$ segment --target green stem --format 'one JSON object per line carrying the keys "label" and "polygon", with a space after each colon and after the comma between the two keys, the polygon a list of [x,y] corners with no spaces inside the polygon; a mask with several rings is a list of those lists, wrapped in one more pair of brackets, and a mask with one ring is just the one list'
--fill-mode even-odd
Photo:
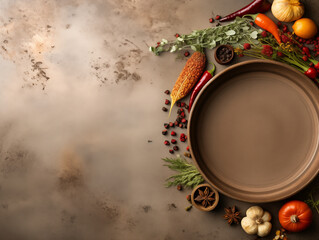
{"label": "green stem", "polygon": [[254,22],[256,18],[259,13],[255,14],[247,14],[243,16],[243,18],[250,17],[253,19]]}
{"label": "green stem", "polygon": [[210,63],[213,65],[213,68],[210,70],[207,71],[213,76],[214,72],[216,68],[215,64],[214,63]]}
{"label": "green stem", "polygon": [[[319,210],[317,205],[315,204],[313,204],[318,214],[319,214]],[[310,197],[312,202],[314,202],[313,194],[311,193],[310,192]]]}

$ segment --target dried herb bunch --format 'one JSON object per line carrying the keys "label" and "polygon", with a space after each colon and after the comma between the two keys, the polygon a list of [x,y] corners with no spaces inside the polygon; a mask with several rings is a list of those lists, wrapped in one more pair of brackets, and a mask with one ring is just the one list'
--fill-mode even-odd
{"label": "dried herb bunch", "polygon": [[239,224],[240,220],[241,220],[240,211],[236,211],[236,206],[232,206],[234,207],[229,207],[224,209],[225,211],[224,219],[227,220],[228,224],[232,225],[230,224],[234,223]]}
{"label": "dried herb bunch", "polygon": [[178,158],[163,158],[163,159],[167,164],[164,165],[175,171],[180,172],[177,174],[172,176],[165,180],[167,181],[166,185],[167,187],[176,186],[180,184],[185,187],[188,188],[192,188],[198,185],[204,181],[203,177],[201,175],[195,166],[189,163],[184,159],[180,157],[176,157]]}
{"label": "dried herb bunch", "polygon": [[203,192],[200,188],[197,190],[198,194],[196,198],[194,199],[195,201],[200,203],[203,207],[209,207],[213,205],[215,201],[214,192],[212,191],[207,187],[206,186],[204,191]]}

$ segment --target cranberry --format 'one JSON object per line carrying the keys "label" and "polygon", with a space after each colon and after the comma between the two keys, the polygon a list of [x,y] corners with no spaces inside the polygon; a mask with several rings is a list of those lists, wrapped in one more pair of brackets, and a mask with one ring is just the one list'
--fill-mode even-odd
{"label": "cranberry", "polygon": [[218,15],[214,18],[217,20],[218,20],[222,17],[219,15]]}
{"label": "cranberry", "polygon": [[250,25],[253,26],[254,26],[254,23],[253,22],[249,22]]}
{"label": "cranberry", "polygon": [[174,151],[178,151],[179,149],[179,147],[178,146],[174,146],[173,149]]}
{"label": "cranberry", "polygon": [[185,112],[181,112],[180,116],[183,118],[185,117]]}
{"label": "cranberry", "polygon": [[185,107],[186,104],[183,102],[181,102],[181,107]]}
{"label": "cranberry", "polygon": [[191,54],[187,51],[185,51],[184,54],[185,57],[187,57]]}
{"label": "cranberry", "polygon": [[170,142],[167,140],[165,140],[164,143],[164,145],[168,145],[166,146],[170,145]]}
{"label": "cranberry", "polygon": [[176,126],[180,125],[179,124],[179,122],[175,121],[174,124]]}
{"label": "cranberry", "polygon": [[170,104],[170,100],[166,99],[165,102],[166,105],[169,105]]}
{"label": "cranberry", "polygon": [[189,146],[188,147],[187,145],[186,150],[189,151]]}
{"label": "cranberry", "polygon": [[167,131],[168,132],[166,129],[162,131],[162,135],[167,135]]}
{"label": "cranberry", "polygon": [[285,55],[281,52],[277,52],[277,56],[279,57],[283,57]]}
{"label": "cranberry", "polygon": [[162,111],[167,112],[168,110],[165,106],[164,108],[163,106]]}
{"label": "cranberry", "polygon": [[187,138],[187,137],[183,132],[180,136],[180,140],[183,142],[185,142]]}
{"label": "cranberry", "polygon": [[251,45],[248,43],[244,43],[243,47],[244,47],[245,50],[247,50],[251,49]]}
{"label": "cranberry", "polygon": [[213,17],[212,19],[211,17],[209,20],[210,23],[213,23],[214,21]]}
{"label": "cranberry", "polygon": [[183,128],[183,124],[181,122],[178,126],[181,128]]}
{"label": "cranberry", "polygon": [[169,124],[168,123],[164,123],[164,126],[167,130],[169,128]]}
{"label": "cranberry", "polygon": [[184,117],[182,120],[182,123],[187,123],[187,121]]}
{"label": "cranberry", "polygon": [[180,36],[177,32],[175,35],[176,38],[180,37]]}
{"label": "cranberry", "polygon": [[267,37],[267,31],[262,31],[261,36],[263,37]]}
{"label": "cranberry", "polygon": [[168,95],[170,94],[170,91],[169,90],[165,90],[165,92],[164,93]]}
{"label": "cranberry", "polygon": [[301,58],[305,61],[309,60],[307,59],[309,58],[305,55]]}
{"label": "cranberry", "polygon": [[169,149],[169,153],[173,154],[174,152],[174,150],[173,149]]}
{"label": "cranberry", "polygon": [[171,136],[176,136],[176,132],[172,131],[171,134]]}
{"label": "cranberry", "polygon": [[170,127],[174,127],[175,126],[173,122],[170,122],[169,125]]}
{"label": "cranberry", "polygon": [[171,142],[172,144],[176,144],[177,142],[177,140],[176,139],[172,139]]}

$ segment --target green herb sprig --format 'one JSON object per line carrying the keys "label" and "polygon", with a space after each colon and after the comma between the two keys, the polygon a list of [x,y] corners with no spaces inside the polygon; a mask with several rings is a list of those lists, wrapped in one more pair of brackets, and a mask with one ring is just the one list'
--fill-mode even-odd
{"label": "green herb sprig", "polygon": [[180,184],[187,188],[193,188],[198,185],[202,183],[204,180],[203,178],[195,166],[189,163],[184,159],[180,157],[176,157],[178,158],[163,158],[162,160],[168,163],[164,165],[175,171],[180,172],[177,174],[172,176],[167,179],[166,180],[166,187],[176,186]]}
{"label": "green herb sprig", "polygon": [[315,196],[319,194],[319,179],[318,175],[310,185],[308,188],[307,193],[307,199],[305,199],[305,202],[311,207],[316,210],[319,215],[319,200],[317,200],[316,201]]}
{"label": "green herb sprig", "polygon": [[160,55],[161,52],[174,52],[186,49],[191,49],[195,51],[201,51],[205,48],[212,49],[220,44],[230,44],[236,47],[240,44],[246,42],[253,42],[257,41],[258,34],[263,30],[254,27],[250,25],[250,20],[245,18],[241,18],[237,17],[234,21],[226,25],[219,26],[200,30],[194,30],[191,34],[181,35],[173,41],[169,41],[164,39],[155,47],[152,46],[148,49],[156,55]]}

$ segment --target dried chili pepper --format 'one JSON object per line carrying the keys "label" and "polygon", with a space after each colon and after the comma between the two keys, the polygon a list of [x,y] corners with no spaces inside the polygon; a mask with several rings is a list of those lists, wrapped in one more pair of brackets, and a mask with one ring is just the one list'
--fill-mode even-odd
{"label": "dried chili pepper", "polygon": [[219,20],[220,22],[229,21],[234,19],[238,16],[239,17],[241,17],[247,14],[251,14],[262,13],[266,12],[271,8],[271,4],[266,0],[255,0],[249,4],[241,9],[224,17]]}
{"label": "dried chili pepper", "polygon": [[196,83],[202,74],[205,68],[206,62],[206,56],[203,52],[197,51],[192,54],[192,55],[187,61],[175,84],[171,93],[171,106],[169,114],[170,115],[173,105],[174,107],[175,102],[184,97],[189,93]]}
{"label": "dried chili pepper", "polygon": [[280,45],[281,41],[281,38],[280,38],[278,26],[268,17],[264,14],[260,13],[256,14],[247,14],[243,17],[251,17],[256,25],[257,25],[263,29],[266,30],[272,34]]}
{"label": "dried chili pepper", "polygon": [[196,85],[192,93],[190,98],[188,112],[190,112],[192,105],[196,97],[205,84],[211,79],[214,73],[215,69],[216,68],[214,64],[213,65],[212,63],[213,67],[211,70],[207,71],[205,71],[201,78]]}

